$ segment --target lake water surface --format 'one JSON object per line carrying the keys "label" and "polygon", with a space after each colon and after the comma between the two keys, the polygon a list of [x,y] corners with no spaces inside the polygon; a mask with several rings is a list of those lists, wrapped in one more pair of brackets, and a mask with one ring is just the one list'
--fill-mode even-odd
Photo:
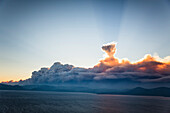
{"label": "lake water surface", "polygon": [[0,113],[170,113],[170,97],[142,96],[133,96],[113,95],[102,95],[86,93],[56,92],[31,91],[0,91]]}

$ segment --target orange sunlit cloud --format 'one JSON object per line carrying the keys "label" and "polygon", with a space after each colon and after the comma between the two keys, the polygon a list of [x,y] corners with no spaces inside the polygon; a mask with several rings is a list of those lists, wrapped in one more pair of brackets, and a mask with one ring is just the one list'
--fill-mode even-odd
{"label": "orange sunlit cloud", "polygon": [[158,56],[152,56],[149,54],[145,55],[144,58],[141,59],[135,62],[130,62],[127,58],[121,59],[115,57],[116,49],[116,43],[108,43],[110,44],[103,45],[102,49],[103,49],[104,53],[105,51],[106,53],[105,57],[101,60],[100,61],[97,65],[94,66],[94,68],[98,68],[102,70],[100,71],[105,71],[109,70],[116,71],[123,71],[121,72],[130,71],[139,72],[152,73],[156,73],[163,74],[170,73],[170,56],[166,57],[163,59],[162,59]]}

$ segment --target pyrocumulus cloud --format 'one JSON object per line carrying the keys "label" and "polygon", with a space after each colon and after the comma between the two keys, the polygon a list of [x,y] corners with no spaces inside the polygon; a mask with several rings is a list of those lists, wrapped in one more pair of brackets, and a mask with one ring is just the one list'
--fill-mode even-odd
{"label": "pyrocumulus cloud", "polygon": [[92,68],[83,68],[75,67],[72,65],[66,64],[62,64],[59,62],[54,63],[50,68],[42,68],[38,71],[34,71],[31,78],[18,82],[21,83],[29,84],[40,83],[65,83],[71,81],[79,82],[88,81],[95,81],[110,80],[114,80],[127,79],[132,81],[145,82],[170,82],[170,56],[166,57],[162,59],[158,56],[154,56],[154,57],[149,54],[145,55],[145,57],[133,63],[126,59],[119,59],[115,57],[116,49],[116,43],[110,43],[105,45],[104,46],[103,44],[102,49],[106,54],[105,58],[101,59],[97,65],[96,65]]}

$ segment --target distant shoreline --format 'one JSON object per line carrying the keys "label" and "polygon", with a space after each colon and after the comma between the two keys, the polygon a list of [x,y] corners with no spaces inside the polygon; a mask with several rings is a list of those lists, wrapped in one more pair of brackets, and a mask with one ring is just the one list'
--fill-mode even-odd
{"label": "distant shoreline", "polygon": [[8,90],[2,89],[4,90],[0,89],[0,91],[6,91],[13,92],[11,91],[22,92],[35,92],[39,93],[37,92],[50,93],[64,93],[79,94],[88,94],[93,95],[97,95],[101,96],[99,95],[106,96],[130,96],[145,97],[163,97],[170,98],[170,96],[166,96],[156,95],[147,95],[135,94],[131,95],[133,94],[120,94],[116,93],[118,94],[114,93],[116,94],[112,93],[100,93],[86,92],[71,91],[52,91],[38,90],[25,90],[27,89],[19,90]]}

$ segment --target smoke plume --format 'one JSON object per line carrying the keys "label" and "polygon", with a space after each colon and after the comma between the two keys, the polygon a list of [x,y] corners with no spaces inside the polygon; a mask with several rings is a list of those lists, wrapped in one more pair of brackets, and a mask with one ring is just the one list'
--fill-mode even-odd
{"label": "smoke plume", "polygon": [[115,57],[116,49],[116,43],[110,43],[102,46],[102,50],[106,53],[105,57],[99,61],[99,63],[92,68],[85,68],[75,67],[72,65],[66,64],[62,64],[59,62],[54,63],[50,68],[42,68],[38,71],[34,71],[32,74],[32,77],[26,80],[19,81],[19,83],[25,84],[48,83],[54,84],[58,83],[77,82],[81,83],[82,82],[100,82],[108,80],[113,81],[113,82],[123,80],[127,80],[135,82],[150,83],[165,83],[170,82],[170,56],[166,57],[163,59],[158,56],[152,56],[149,54],[145,55],[145,57],[135,62],[130,62],[129,60],[125,59],[119,59]]}

